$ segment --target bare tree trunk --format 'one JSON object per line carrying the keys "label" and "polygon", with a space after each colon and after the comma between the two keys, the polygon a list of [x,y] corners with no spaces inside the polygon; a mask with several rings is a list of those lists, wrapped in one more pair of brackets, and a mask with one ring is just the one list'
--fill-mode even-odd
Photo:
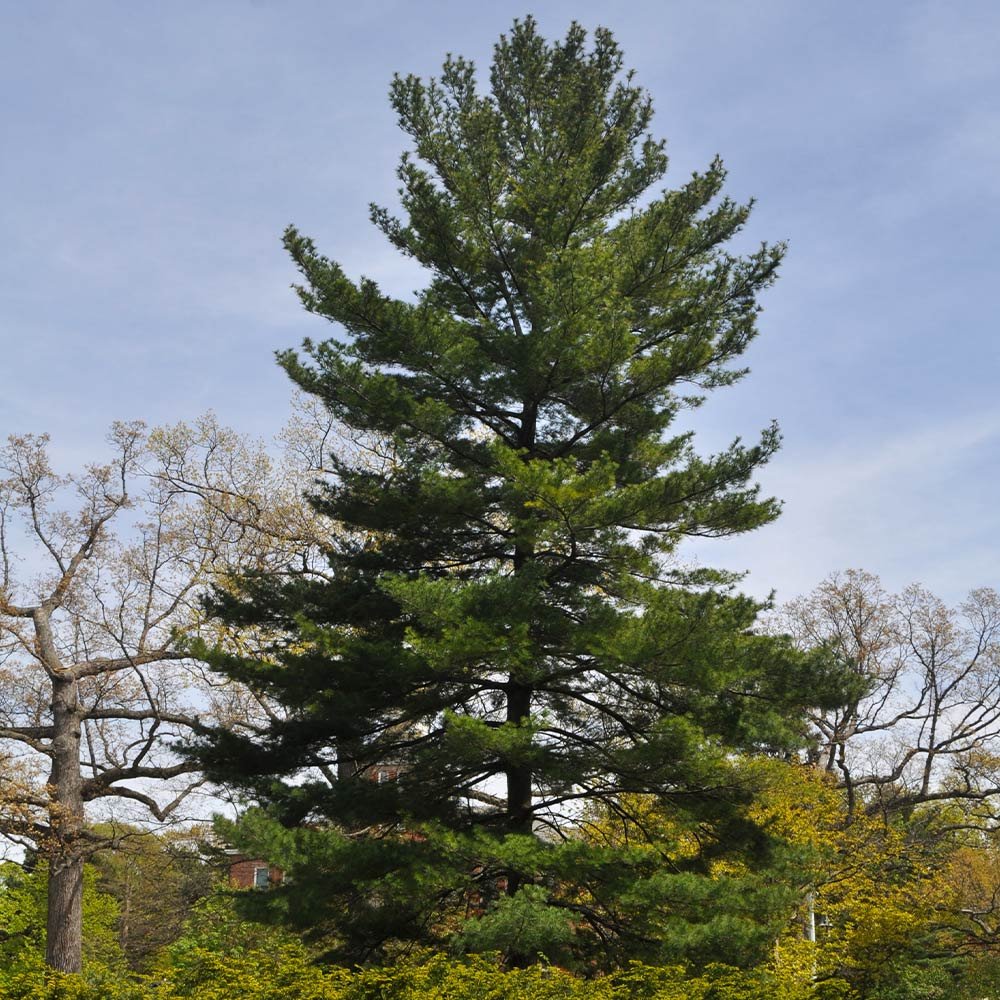
{"label": "bare tree trunk", "polygon": [[61,972],[80,972],[82,965],[82,914],[83,860],[80,841],[83,825],[82,778],[80,766],[81,717],[76,678],[53,678],[53,716],[52,767],[49,781],[51,792],[50,821],[52,837],[48,852],[49,866],[46,964]]}

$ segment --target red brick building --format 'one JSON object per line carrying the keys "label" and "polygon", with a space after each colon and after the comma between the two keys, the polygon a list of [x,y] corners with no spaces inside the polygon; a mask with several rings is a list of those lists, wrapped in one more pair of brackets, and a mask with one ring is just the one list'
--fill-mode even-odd
{"label": "red brick building", "polygon": [[257,858],[247,858],[234,852],[226,852],[230,854],[229,867],[229,882],[234,888],[247,889],[264,889],[271,885],[280,884],[283,880],[283,873],[281,869],[269,865],[265,860]]}

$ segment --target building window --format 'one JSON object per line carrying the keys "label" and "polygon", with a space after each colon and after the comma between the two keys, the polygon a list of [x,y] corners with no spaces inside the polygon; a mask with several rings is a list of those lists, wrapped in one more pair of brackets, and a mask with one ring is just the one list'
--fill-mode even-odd
{"label": "building window", "polygon": [[255,867],[253,883],[254,887],[259,889],[268,887],[270,882],[269,875],[269,869],[266,867]]}

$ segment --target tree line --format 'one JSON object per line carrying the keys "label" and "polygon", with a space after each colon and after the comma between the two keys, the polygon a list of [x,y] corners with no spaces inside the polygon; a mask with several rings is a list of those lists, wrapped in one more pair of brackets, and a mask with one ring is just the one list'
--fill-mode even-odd
{"label": "tree line", "polygon": [[399,163],[401,217],[373,205],[371,221],[428,275],[425,287],[406,300],[386,294],[371,278],[353,279],[294,227],[284,233],[304,308],[335,325],[333,336],[278,355],[302,399],[277,456],[207,418],[150,432],[138,423],[112,428],[113,460],[70,478],[54,473],[42,437],[13,437],[0,458],[0,748],[7,754],[0,803],[3,834],[45,859],[48,965],[71,974],[82,968],[86,860],[117,849],[139,810],[165,823],[209,789],[240,801],[239,821],[218,820],[217,837],[285,872],[282,885],[240,897],[241,913],[282,927],[337,967],[398,964],[415,949],[498,956],[505,976],[550,961],[586,980],[640,963],[683,971],[690,984],[712,967],[792,977],[806,996],[916,996],[960,986],[969,958],[994,949],[996,750],[1000,729],[1000,599],[983,588],[954,610],[918,586],[892,596],[872,574],[851,570],[778,609],[740,593],[738,575],[682,563],[685,539],[738,535],[773,522],[780,508],[754,481],[781,441],[774,425],[715,454],[702,454],[677,419],[747,374],[741,362],[786,249],[779,243],[731,251],[753,208],[725,197],[721,161],[667,189],[665,144],[651,136],[652,107],[606,29],[547,43],[529,17],[499,39],[487,79],[467,59],[448,57],[439,78],[395,77],[389,99],[411,146]]}

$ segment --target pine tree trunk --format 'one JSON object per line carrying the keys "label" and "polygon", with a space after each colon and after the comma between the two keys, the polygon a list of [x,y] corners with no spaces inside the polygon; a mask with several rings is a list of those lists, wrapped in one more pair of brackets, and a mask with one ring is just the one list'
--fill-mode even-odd
{"label": "pine tree trunk", "polygon": [[[530,834],[533,828],[532,795],[533,772],[530,764],[510,765],[506,770],[507,790],[507,830],[512,833]],[[533,688],[511,676],[506,684],[507,706],[507,723],[519,726],[530,718]],[[530,455],[533,451],[536,436],[537,416],[537,405],[526,400],[522,405],[521,422],[518,445]],[[533,559],[533,547],[519,543],[515,548],[513,559],[513,569],[515,576]],[[521,882],[520,873],[512,871],[508,874],[507,893],[512,896],[519,890]]]}
{"label": "pine tree trunk", "polygon": [[[507,823],[508,831],[514,833],[530,833],[532,829],[532,771],[529,764],[509,766],[506,771],[507,785]],[[507,685],[507,721],[515,725],[521,724],[530,717],[532,687],[510,680]],[[508,890],[516,891],[516,885]]]}
{"label": "pine tree trunk", "polygon": [[[530,764],[508,766],[506,771],[507,787],[507,832],[519,834],[531,834],[533,827],[532,796],[533,772]],[[507,685],[507,723],[519,724],[530,718],[532,687],[518,682],[511,678]],[[505,964],[511,968],[525,968],[530,965],[535,956],[509,948],[505,955]],[[506,893],[508,897],[515,896],[524,882],[521,871],[512,868],[507,871]]]}
{"label": "pine tree trunk", "polygon": [[80,972],[82,965],[82,912],[83,860],[80,848],[80,837],[83,825],[82,778],[80,766],[81,721],[75,677],[53,679],[53,716],[52,767],[49,780],[51,799],[50,811],[51,841],[48,852],[49,868],[46,961],[49,967],[62,972]]}

